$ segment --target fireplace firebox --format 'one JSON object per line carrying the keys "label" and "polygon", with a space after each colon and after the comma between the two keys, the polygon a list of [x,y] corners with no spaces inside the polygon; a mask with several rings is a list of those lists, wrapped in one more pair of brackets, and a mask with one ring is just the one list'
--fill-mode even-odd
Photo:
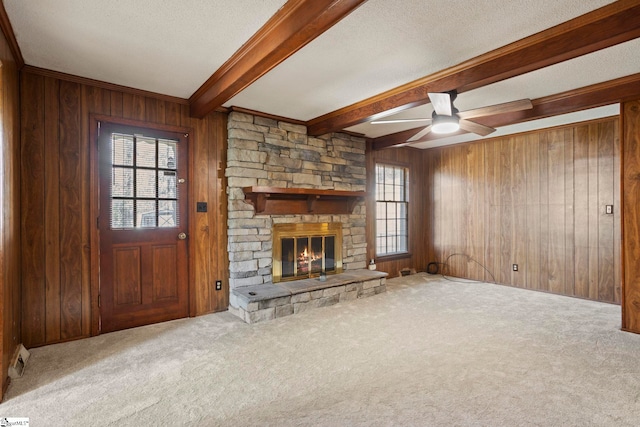
{"label": "fireplace firebox", "polygon": [[299,224],[275,224],[273,231],[273,282],[315,277],[319,276],[323,273],[330,274],[342,272],[342,223],[301,223]]}

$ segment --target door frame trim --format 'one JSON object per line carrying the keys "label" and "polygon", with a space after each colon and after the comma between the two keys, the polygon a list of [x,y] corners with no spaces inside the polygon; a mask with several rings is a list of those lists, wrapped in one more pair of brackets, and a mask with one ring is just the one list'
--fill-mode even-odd
{"label": "door frame trim", "polygon": [[[99,273],[100,259],[100,236],[96,221],[100,211],[99,201],[100,197],[99,189],[100,185],[98,139],[98,122],[106,122],[117,125],[138,127],[156,130],[189,134],[189,143],[187,147],[188,156],[187,161],[188,168],[187,179],[188,186],[187,199],[187,213],[190,217],[191,209],[189,204],[193,197],[192,191],[193,172],[192,168],[193,162],[193,151],[191,142],[195,140],[195,129],[189,127],[169,125],[96,114],[90,114],[89,120],[90,124],[89,146],[90,160],[90,179],[89,188],[91,192],[89,214],[90,222],[90,260],[91,264],[90,277],[90,302],[91,336],[98,336],[101,332],[99,298],[100,288],[100,277]],[[192,251],[191,246],[191,238],[187,245],[187,272],[189,317],[194,317],[196,308],[194,304],[195,286],[189,278],[191,271],[191,264],[190,255]],[[187,217],[188,225],[188,234],[193,236],[192,223]]]}

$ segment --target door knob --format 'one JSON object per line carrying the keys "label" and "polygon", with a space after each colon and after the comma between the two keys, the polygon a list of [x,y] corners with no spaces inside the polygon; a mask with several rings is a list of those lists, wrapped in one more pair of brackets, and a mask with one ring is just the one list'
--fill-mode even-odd
{"label": "door knob", "polygon": [[178,234],[178,239],[181,240],[185,240],[187,238],[187,234],[183,232],[182,232]]}

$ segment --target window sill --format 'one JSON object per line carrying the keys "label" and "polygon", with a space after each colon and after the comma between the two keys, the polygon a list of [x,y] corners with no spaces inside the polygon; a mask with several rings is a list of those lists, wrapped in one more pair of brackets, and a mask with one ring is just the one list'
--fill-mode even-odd
{"label": "window sill", "polygon": [[396,260],[410,258],[412,257],[412,253],[408,252],[403,252],[405,253],[399,253],[380,256],[376,256],[375,261],[376,263],[381,262],[393,261]]}

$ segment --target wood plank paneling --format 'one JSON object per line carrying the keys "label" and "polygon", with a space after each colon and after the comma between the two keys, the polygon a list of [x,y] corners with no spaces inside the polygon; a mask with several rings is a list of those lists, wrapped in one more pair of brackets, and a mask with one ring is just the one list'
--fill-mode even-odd
{"label": "wood plank paneling", "polygon": [[61,81],[60,86],[60,124],[59,128],[60,146],[60,174],[59,178],[60,192],[60,209],[58,213],[60,224],[60,285],[61,339],[67,339],[82,336],[82,288],[90,285],[82,282],[82,251],[83,253],[82,228],[87,225],[83,220],[82,215],[83,211],[82,204],[83,197],[82,188],[84,177],[82,166],[86,166],[82,155],[87,144],[85,139],[81,137],[81,116],[76,112],[81,111],[81,86],[77,83]]}
{"label": "wood plank paneling", "polygon": [[[621,245],[615,215],[606,215],[604,209],[606,204],[619,205],[619,198],[614,190],[619,167],[615,153],[617,117],[592,122],[428,150],[424,154],[430,167],[425,174],[425,214],[433,222],[434,238],[426,238],[427,252],[436,256],[426,261],[447,262],[449,274],[477,280],[478,271],[467,262],[460,262],[466,255],[488,268],[484,279],[512,286],[617,303],[616,290],[619,285],[619,253],[614,249]],[[512,264],[518,264],[519,272],[512,271]],[[450,254],[464,254],[448,259]]]}
{"label": "wood plank paneling", "polygon": [[45,212],[44,205],[45,196],[44,123],[45,100],[44,93],[44,76],[24,75],[22,79],[22,124],[21,137],[22,141],[21,172],[21,197],[22,277],[22,338],[24,342],[33,345],[41,345],[46,343],[46,279],[44,225]]}
{"label": "wood plank paneling", "polygon": [[524,270],[525,276],[525,282],[524,286],[529,289],[539,289],[541,274],[540,263],[540,251],[529,249],[541,247],[541,214],[540,191],[541,180],[540,175],[540,159],[538,154],[539,146],[539,139],[537,134],[528,134],[523,136],[521,143],[524,145],[525,155],[526,160],[524,164],[525,170],[526,199],[524,208],[526,212],[526,254],[524,258],[518,258],[525,260]]}
{"label": "wood plank paneling", "polygon": [[[45,103],[46,109],[44,118],[45,140],[45,167],[44,174],[47,178],[45,192],[45,212],[60,212],[60,170],[58,124],[60,119],[58,98],[59,88],[59,81],[49,77],[45,77]],[[46,303],[45,311],[46,315],[45,333],[47,341],[57,341],[61,339],[61,320],[60,299],[61,295],[60,280],[60,217],[56,215],[46,215],[44,225],[44,229],[46,245],[45,259]]]}
{"label": "wood plank paneling", "polygon": [[19,116],[20,116],[18,68],[17,60],[21,62],[21,58],[15,58],[12,53],[12,46],[0,31],[0,105],[0,149],[2,153],[0,164],[0,308],[0,403],[8,383],[7,377],[9,364],[21,340],[21,238],[20,233],[21,225],[20,214],[21,186],[20,180],[21,170],[20,161],[21,149]]}
{"label": "wood plank paneling", "polygon": [[[574,291],[574,295],[583,298],[589,298],[589,190],[589,179],[579,179],[574,181],[574,236],[575,240],[574,255],[574,268],[575,274]],[[574,145],[574,172],[577,176],[584,177],[588,176],[589,166],[589,146],[588,142],[589,134],[589,125],[582,125],[574,127],[574,135],[576,142]]]}
{"label": "wood plank paneling", "polygon": [[622,218],[623,230],[623,256],[624,260],[623,281],[623,295],[622,328],[640,334],[640,211],[638,207],[640,203],[640,100],[623,103],[622,108],[622,130],[623,134],[622,149],[622,163],[623,167],[622,188],[623,214]]}
{"label": "wood plank paneling", "polygon": [[[96,317],[98,287],[91,284],[97,277],[96,243],[91,239],[95,222],[92,216],[91,161],[95,147],[90,139],[92,122],[91,115],[137,120],[146,125],[171,125],[195,129],[189,140],[192,162],[189,180],[190,190],[197,189],[209,207],[200,228],[195,209],[195,199],[190,197],[190,253],[192,261],[189,271],[193,301],[191,315],[226,310],[228,305],[228,275],[226,245],[226,201],[223,169],[226,146],[226,113],[213,113],[202,119],[191,119],[187,103],[174,102],[163,97],[133,93],[113,87],[94,86],[82,81],[65,80],[52,75],[41,75],[36,68],[22,71],[22,125],[21,158],[22,200],[21,213],[23,294],[22,339],[26,347],[31,347],[85,337],[98,332]],[[223,290],[215,291],[215,280],[223,280]]]}

